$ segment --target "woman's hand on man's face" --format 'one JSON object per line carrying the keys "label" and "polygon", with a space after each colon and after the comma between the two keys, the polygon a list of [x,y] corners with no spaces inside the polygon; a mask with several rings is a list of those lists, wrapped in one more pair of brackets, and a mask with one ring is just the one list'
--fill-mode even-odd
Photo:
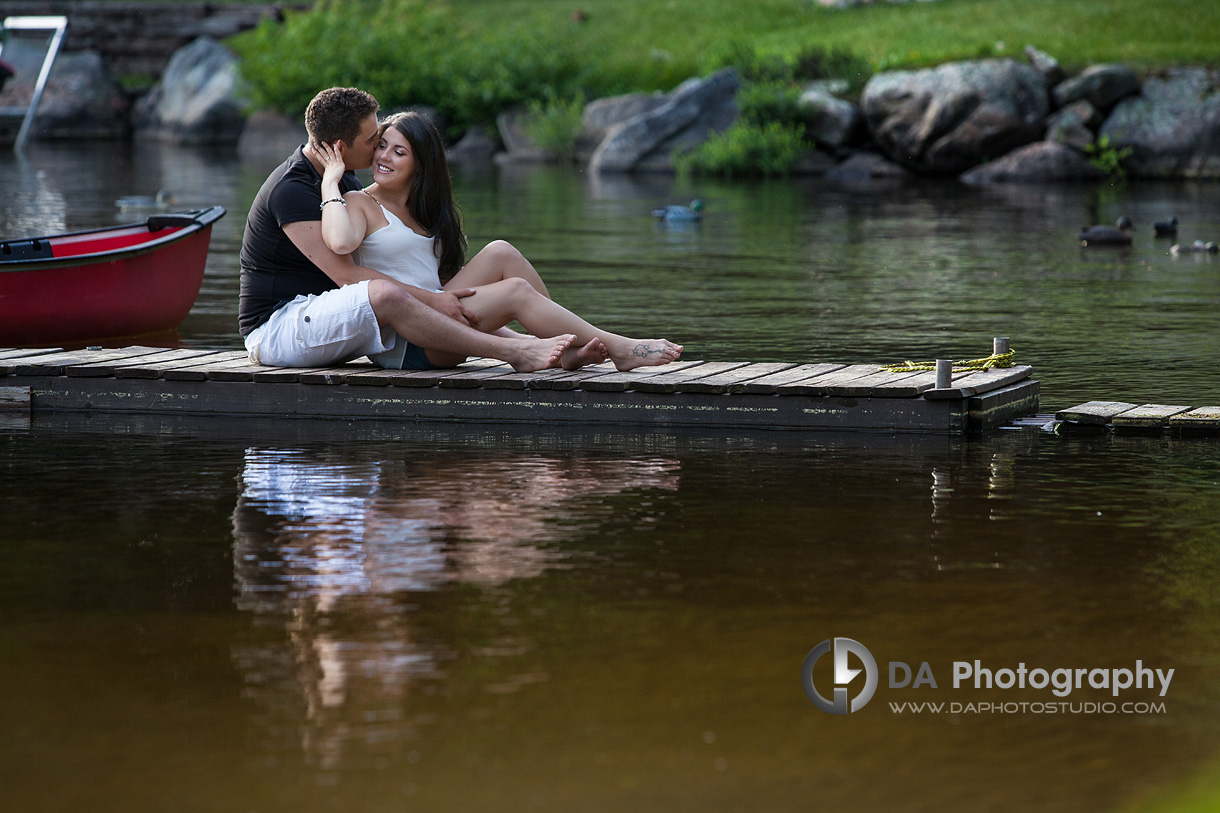
{"label": "woman's hand on man's face", "polygon": [[337,182],[345,172],[344,146],[342,141],[337,141],[332,145],[322,143],[318,145],[317,153],[324,167],[323,181],[332,180]]}

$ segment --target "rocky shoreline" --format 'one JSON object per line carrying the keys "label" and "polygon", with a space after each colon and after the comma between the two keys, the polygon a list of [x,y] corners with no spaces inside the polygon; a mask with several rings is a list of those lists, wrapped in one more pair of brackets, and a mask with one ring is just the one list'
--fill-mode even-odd
{"label": "rocky shoreline", "polygon": [[[797,166],[797,173],[849,179],[916,176],[957,177],[968,183],[1030,183],[1101,180],[1118,168],[1133,178],[1220,178],[1220,71],[1181,67],[1144,79],[1122,64],[1095,65],[1068,77],[1052,56],[1027,46],[1025,59],[982,59],[949,63],[928,69],[882,72],[868,80],[857,103],[837,96],[834,83],[812,83],[800,96],[806,131],[817,146]],[[232,144],[243,153],[280,153],[304,139],[299,121],[264,113],[248,114],[237,58],[220,42],[204,35],[174,52],[155,88],[133,102],[123,93],[101,56],[89,50],[62,55],[51,78],[34,129],[35,140],[136,137],[188,144]],[[740,76],[732,68],[687,81],[668,93],[639,93],[593,101],[585,107],[574,159],[594,172],[674,172],[673,159],[736,121]],[[495,134],[475,128],[451,149],[453,161],[545,161],[551,157],[529,140],[522,113],[506,111]],[[0,93],[0,104],[13,103],[23,90],[17,81]]]}

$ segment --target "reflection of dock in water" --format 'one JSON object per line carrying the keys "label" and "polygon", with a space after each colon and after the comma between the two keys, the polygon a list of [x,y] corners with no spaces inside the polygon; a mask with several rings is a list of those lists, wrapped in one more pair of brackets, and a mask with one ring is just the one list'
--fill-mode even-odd
{"label": "reflection of dock in water", "polygon": [[523,374],[492,360],[473,360],[452,370],[423,371],[383,370],[361,362],[320,369],[287,369],[252,365],[241,351],[177,350],[138,346],[107,350],[0,350],[0,389],[11,410],[39,412],[147,413],[225,417],[268,416],[384,420],[627,425],[665,427],[872,431],[959,434],[990,429],[1037,411],[1039,385],[1026,365],[955,374],[947,387],[937,388],[935,372],[887,372],[879,364],[710,362],[684,361],[620,373],[607,363],[571,372],[559,369]]}

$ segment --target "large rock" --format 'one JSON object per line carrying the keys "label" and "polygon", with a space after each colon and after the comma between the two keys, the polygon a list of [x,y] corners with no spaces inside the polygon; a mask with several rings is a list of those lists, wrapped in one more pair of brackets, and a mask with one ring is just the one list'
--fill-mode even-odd
{"label": "large rock", "polygon": [[1100,112],[1086,100],[1081,99],[1051,114],[1047,120],[1046,140],[1064,144],[1083,153],[1095,142],[1095,131],[1101,120]]}
{"label": "large rock", "polygon": [[174,53],[166,67],[160,82],[138,103],[134,118],[135,133],[141,137],[171,142],[193,144],[220,143],[237,144],[243,128],[245,103],[242,92],[237,58],[221,44],[207,37],[200,37]]}
{"label": "large rock", "polygon": [[1066,74],[1057,59],[1031,45],[1026,45],[1024,51],[1032,66],[1041,73],[1049,86],[1054,86],[1065,79]]}
{"label": "large rock", "polygon": [[1041,138],[1049,105],[1046,84],[1041,74],[1031,66],[1008,59],[956,62],[925,70],[888,72],[873,76],[866,85],[861,100],[862,113],[877,144],[891,159],[915,171],[931,174],[955,174]]}
{"label": "large rock", "polygon": [[1105,172],[1093,165],[1078,151],[1066,145],[1050,141],[1041,141],[1021,147],[1000,159],[975,168],[961,176],[962,181],[973,184],[998,183],[1038,183],[1060,181],[1099,180],[1106,177]]}
{"label": "large rock", "polygon": [[490,163],[499,146],[498,140],[484,128],[477,125],[470,128],[458,142],[447,149],[446,153],[448,161],[455,164],[481,164]]}
{"label": "large rock", "polygon": [[582,113],[582,126],[577,138],[575,150],[576,161],[587,162],[610,129],[635,117],[650,112],[667,103],[668,97],[661,93],[646,93],[640,92],[598,99],[587,104]]}
{"label": "large rock", "polygon": [[801,94],[797,102],[805,117],[806,134],[821,147],[834,150],[849,144],[853,139],[861,120],[859,110],[854,104],[836,97],[821,84],[808,86]]}
{"label": "large rock", "polygon": [[1220,178],[1220,92],[1220,72],[1199,68],[1171,70],[1166,76],[1145,80],[1141,95],[1127,98],[1116,106],[1099,131],[1099,137],[1106,137],[1113,148],[1131,148],[1132,152],[1124,164],[1130,174],[1137,177],[1175,177]]}
{"label": "large rock", "polygon": [[840,164],[824,173],[827,179],[844,182],[854,182],[881,179],[908,178],[911,174],[906,170],[876,153],[862,151],[853,154]]}
{"label": "large rock", "polygon": [[612,127],[594,152],[589,163],[590,170],[598,172],[620,172],[660,170],[672,170],[672,156],[700,144],[712,133],[727,129],[737,117],[736,93],[740,87],[740,77],[735,69],[727,68],[704,79],[692,79],[683,83],[670,93],[665,103]]}
{"label": "large rock", "polygon": [[[101,55],[92,51],[59,54],[48,78],[31,132],[32,139],[99,139],[122,138],[128,134],[130,104]],[[29,87],[24,89],[24,82],[12,81],[0,97],[0,107],[9,103],[4,100],[10,93],[22,97],[21,106],[26,105],[32,94],[36,73],[27,74]]]}
{"label": "large rock", "polygon": [[1056,106],[1062,107],[1081,99],[1086,100],[1099,110],[1108,111],[1118,102],[1125,97],[1139,92],[1140,86],[1139,79],[1131,69],[1121,64],[1092,65],[1077,75],[1055,86],[1053,93]]}

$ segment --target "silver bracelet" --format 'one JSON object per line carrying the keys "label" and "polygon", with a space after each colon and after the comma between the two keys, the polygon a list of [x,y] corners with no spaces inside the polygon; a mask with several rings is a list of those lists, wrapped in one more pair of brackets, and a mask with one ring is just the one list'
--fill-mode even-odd
{"label": "silver bracelet", "polygon": [[337,197],[328,199],[321,202],[319,208],[320,210],[324,208],[328,203],[337,202],[341,203],[346,209],[346,201],[341,197]]}

